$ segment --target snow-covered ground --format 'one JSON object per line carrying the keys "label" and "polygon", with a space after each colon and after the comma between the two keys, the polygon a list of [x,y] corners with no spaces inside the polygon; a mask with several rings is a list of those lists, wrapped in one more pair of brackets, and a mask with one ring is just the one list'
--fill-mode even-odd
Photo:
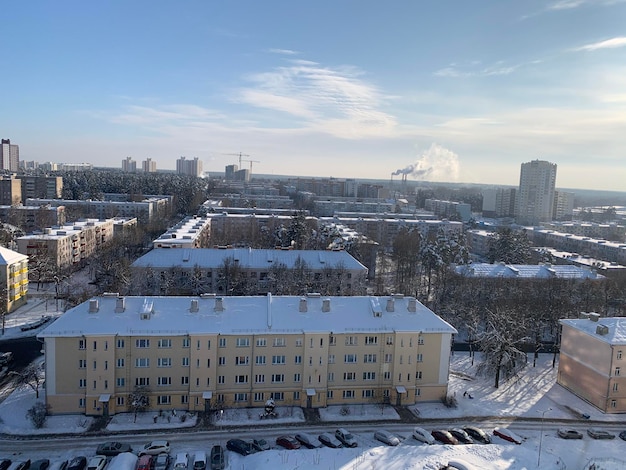
{"label": "snow-covered ground", "polygon": [[[626,469],[626,443],[620,440],[598,441],[590,439],[586,434],[582,440],[568,441],[557,438],[552,420],[572,420],[571,425],[584,432],[588,426],[579,420],[580,413],[590,414],[591,420],[603,421],[615,431],[624,420],[623,415],[605,415],[556,384],[556,368],[552,368],[552,355],[541,355],[535,368],[531,364],[517,377],[501,384],[497,390],[493,386],[493,378],[476,377],[476,362],[473,366],[468,353],[456,353],[452,357],[449,392],[457,398],[457,408],[448,408],[440,403],[426,403],[411,407],[414,414],[425,421],[420,425],[430,430],[440,427],[430,419],[457,420],[459,425],[472,421],[483,421],[485,430],[491,432],[495,424],[489,424],[489,419],[511,418],[509,427],[525,439],[522,445],[511,444],[496,437],[491,445],[450,446],[444,445],[425,446],[410,438],[411,425],[407,425],[398,433],[407,438],[396,448],[383,446],[373,439],[372,429],[403,426],[394,408],[375,405],[349,407],[349,413],[342,413],[342,407],[331,407],[319,410],[322,422],[346,422],[345,427],[355,426],[359,447],[352,449],[281,450],[274,445],[272,450],[244,457],[228,451],[228,469],[336,469],[435,470],[455,459],[464,461],[474,469],[508,469],[515,470],[540,468],[549,470],[584,469],[595,458],[598,470]],[[42,429],[36,430],[26,417],[26,412],[36,401],[34,391],[28,387],[20,387],[0,404],[0,432],[17,436],[45,434],[84,433],[94,421],[83,416],[50,416]],[[305,427],[305,419],[301,409],[293,407],[277,407],[278,419],[259,420],[262,409],[225,410],[216,423],[234,437],[238,436],[235,426],[258,426],[258,437],[265,437],[273,443],[272,427],[301,423]],[[133,414],[118,414],[109,422],[107,430],[137,433],[146,430],[163,430],[196,425],[196,414],[187,414],[184,423],[180,418],[185,412],[179,411],[176,416],[164,414],[156,419],[154,413],[140,413],[135,421]],[[47,291],[36,293],[29,299],[29,303],[6,317],[5,339],[31,335],[37,331],[22,332],[20,326],[38,320],[42,315],[59,316],[49,292],[55,286],[47,286]],[[14,467],[21,458],[50,458],[53,463],[77,455],[85,455],[85,450],[43,450],[20,454],[18,444],[12,458]],[[173,444],[173,452],[193,452],[197,447],[183,438]],[[364,426],[350,423],[355,421],[372,423],[369,431],[360,431]],[[207,450],[219,440],[208,438],[202,443]],[[541,417],[545,418],[545,430],[541,432]],[[541,466],[537,465],[541,445]],[[312,434],[320,432],[307,428]],[[525,421],[516,421],[517,416]]]}

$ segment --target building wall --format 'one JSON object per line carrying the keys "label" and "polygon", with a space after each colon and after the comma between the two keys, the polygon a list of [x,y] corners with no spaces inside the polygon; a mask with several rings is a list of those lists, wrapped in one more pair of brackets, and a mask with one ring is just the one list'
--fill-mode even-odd
{"label": "building wall", "polygon": [[519,190],[516,200],[516,218],[518,223],[527,224],[536,224],[543,222],[552,220],[555,192],[556,175],[557,165],[546,161],[535,160],[521,165]]}

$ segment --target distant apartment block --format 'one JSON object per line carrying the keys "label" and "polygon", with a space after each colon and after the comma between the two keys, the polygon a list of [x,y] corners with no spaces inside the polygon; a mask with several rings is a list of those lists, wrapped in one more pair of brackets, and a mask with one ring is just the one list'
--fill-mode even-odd
{"label": "distant apartment block", "polygon": [[390,403],[399,406],[439,400],[448,393],[450,353],[454,328],[412,297],[334,296],[328,297],[313,294],[305,296],[179,297],[128,297],[106,296],[91,299],[68,311],[39,334],[45,354],[46,391],[45,398],[50,415],[80,413],[105,416],[132,411],[131,396],[136,387],[147,387],[150,399],[150,411],[173,410],[205,411],[227,407],[262,407],[270,397],[279,405],[317,408],[332,405]]}
{"label": "distant apartment block", "polygon": [[22,254],[0,246],[0,288],[2,291],[0,301],[4,304],[1,311],[9,313],[27,303],[28,283],[28,257]]}
{"label": "distant apartment block", "polygon": [[553,230],[559,232],[567,233],[579,236],[599,239],[612,240],[625,240],[626,236],[626,226],[620,225],[614,223],[606,224],[577,221],[567,221],[563,222],[554,222],[542,225],[545,230]]}
{"label": "distant apartment block", "polygon": [[0,139],[0,169],[3,170],[14,171],[18,171],[20,166],[19,163],[19,146],[15,144],[11,144],[10,139]]}
{"label": "distant apartment block", "polygon": [[20,228],[26,233],[52,226],[62,225],[66,223],[65,206],[56,206],[46,205],[36,206],[20,205],[16,206],[0,205],[0,220]]}
{"label": "distant apartment block", "polygon": [[467,222],[472,218],[471,205],[469,204],[452,201],[429,199],[425,199],[425,209],[432,212],[437,216],[447,218],[454,220],[459,220],[463,222]]}
{"label": "distant apartment block", "polygon": [[544,246],[556,248],[561,250],[580,254],[600,260],[622,264],[626,264],[626,243],[614,242],[605,240],[559,232],[551,230],[537,229],[526,231],[531,242],[536,246]]}
{"label": "distant apartment block", "polygon": [[93,163],[57,163],[56,166],[58,171],[78,172],[91,171],[93,170]]}
{"label": "distant apartment block", "polygon": [[0,205],[20,205],[22,202],[22,182],[13,175],[0,177]]}
{"label": "distant apartment block", "polygon": [[32,198],[59,199],[62,197],[63,185],[63,178],[59,176],[45,176],[23,175],[18,175],[15,177],[21,181],[21,192],[22,200],[25,201]]}
{"label": "distant apartment block", "polygon": [[135,173],[137,170],[137,164],[136,160],[135,160],[130,157],[128,157],[123,160],[122,161],[122,171],[124,172],[128,172]]}
{"label": "distant apartment block", "polygon": [[197,216],[190,216],[170,228],[163,234],[153,241],[153,248],[207,248],[211,229],[211,223],[210,218]]}
{"label": "distant apartment block", "polygon": [[332,217],[337,212],[393,213],[396,207],[395,203],[380,199],[376,200],[364,199],[355,199],[339,197],[337,198],[326,198],[322,199],[314,199],[313,203],[312,214],[318,217]]}
{"label": "distant apartment block", "polygon": [[560,319],[562,327],[557,383],[605,413],[626,413],[626,375],[622,369],[626,370],[626,337],[623,333],[626,329],[626,318],[618,317],[602,317],[597,313],[582,313],[580,319]]}
{"label": "distant apartment block", "polygon": [[515,202],[516,188],[506,188],[500,187],[498,188],[487,188],[482,190],[483,202],[482,211],[483,217],[494,218],[501,218],[514,217],[515,211]]}
{"label": "distant apartment block", "polygon": [[113,235],[113,219],[104,220],[88,219],[57,227],[45,228],[42,233],[35,233],[17,238],[18,252],[32,258],[45,257],[51,260],[54,265],[60,268],[66,268],[77,264],[91,256],[95,251],[112,239]]}
{"label": "distant apartment block", "polygon": [[228,193],[217,196],[210,200],[205,201],[200,209],[206,213],[218,211],[226,211],[234,213],[234,210],[243,209],[253,210],[256,209],[291,209],[293,213],[294,205],[294,201],[288,196],[253,194],[246,194]]}
{"label": "distant apartment block", "polygon": [[197,156],[192,160],[187,160],[186,157],[180,157],[176,162],[176,173],[178,174],[199,177],[203,175],[202,161],[200,161]]}
{"label": "distant apartment block", "polygon": [[553,220],[560,221],[571,220],[573,216],[574,202],[575,193],[557,190],[556,189],[554,199]]}
{"label": "distant apartment block", "polygon": [[153,173],[157,171],[157,167],[156,162],[151,159],[152,158],[147,158],[146,160],[142,161],[142,171],[146,173]]}
{"label": "distant apartment block", "polygon": [[546,161],[535,160],[521,165],[519,189],[516,196],[516,221],[521,224],[531,225],[535,225],[552,220],[554,211],[555,187],[556,179],[557,165]]}
{"label": "distant apartment block", "polygon": [[466,231],[466,237],[467,243],[471,253],[480,257],[487,257],[489,252],[490,241],[496,236],[496,233],[492,231],[471,229]]}
{"label": "distant apartment block", "polygon": [[528,264],[513,264],[497,263],[493,264],[485,263],[474,263],[467,265],[460,265],[455,267],[456,274],[470,278],[484,278],[531,279],[565,279],[588,280],[605,280],[604,276],[591,269],[569,265],[553,265],[548,263],[544,263],[532,265]]}
{"label": "distant apartment block", "polygon": [[[136,294],[159,295],[175,292],[180,295],[197,295],[203,293],[215,293],[219,295],[229,295],[229,285],[242,282],[241,290],[255,295],[275,292],[280,288],[283,293],[295,289],[300,291],[308,286],[308,290],[318,292],[332,291],[332,295],[365,295],[365,282],[368,272],[367,268],[345,251],[261,249],[237,248],[222,249],[206,248],[175,250],[161,249],[152,250],[135,261],[132,265],[133,284],[142,288]],[[298,285],[289,281],[295,279],[298,268],[307,272],[298,273],[301,277]],[[285,284],[292,284],[291,288]]]}

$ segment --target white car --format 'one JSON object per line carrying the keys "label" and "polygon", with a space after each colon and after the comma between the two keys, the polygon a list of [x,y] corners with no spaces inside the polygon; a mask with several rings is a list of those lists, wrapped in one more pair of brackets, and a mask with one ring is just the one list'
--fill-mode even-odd
{"label": "white car", "polygon": [[87,470],[103,470],[107,463],[107,460],[105,456],[98,455],[93,457],[89,459],[88,463]]}
{"label": "white car", "polygon": [[386,430],[379,430],[375,432],[374,437],[379,441],[390,446],[396,446],[400,444],[400,440],[397,436]]}
{"label": "white car", "polygon": [[153,441],[146,444],[139,452],[138,456],[147,455],[157,455],[163,453],[169,454],[171,449],[170,450],[170,445],[169,441],[161,440],[156,440],[158,441]]}
{"label": "white car", "polygon": [[354,437],[350,432],[343,428],[338,428],[335,433],[335,437],[342,443],[344,447],[357,447],[358,443]]}
{"label": "white car", "polygon": [[430,445],[435,443],[435,440],[431,433],[420,427],[415,427],[412,434],[413,438],[419,441]]}

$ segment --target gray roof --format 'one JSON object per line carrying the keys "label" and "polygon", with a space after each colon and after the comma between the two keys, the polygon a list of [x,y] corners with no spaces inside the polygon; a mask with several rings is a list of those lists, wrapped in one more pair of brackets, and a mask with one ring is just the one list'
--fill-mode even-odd
{"label": "gray roof", "polygon": [[529,265],[515,264],[509,265],[502,263],[491,264],[485,263],[474,263],[469,265],[460,265],[455,268],[456,273],[468,277],[485,277],[494,278],[498,277],[511,278],[552,278],[575,279],[604,279],[604,277],[593,270],[570,265],[557,265],[545,264]]}
{"label": "gray roof", "polygon": [[293,268],[295,263],[298,258],[304,261],[311,269],[318,270],[326,268],[336,268],[341,264],[344,269],[352,271],[358,270],[367,272],[367,268],[345,251],[307,250],[286,250],[239,248],[226,249],[206,248],[171,249],[165,248],[155,248],[134,262],[132,267],[141,267],[168,268],[185,266],[217,269],[222,265],[225,259],[231,257],[238,262],[239,266],[250,269],[268,269],[279,263],[283,263],[289,268]]}
{"label": "gray roof", "polygon": [[[393,311],[388,311],[388,302],[391,297],[351,296],[324,297],[312,294],[306,297],[292,296],[268,296],[204,297],[124,297],[124,308],[120,308],[121,300],[114,296],[105,296],[89,300],[69,310],[53,323],[39,333],[38,337],[77,337],[85,335],[163,336],[193,334],[276,334],[313,332],[329,333],[362,332],[392,332],[457,333],[453,327],[413,298],[393,296]],[[306,311],[302,311],[303,302],[306,302]],[[329,311],[322,311],[326,303]],[[221,303],[223,310],[215,308]],[[141,312],[150,312],[147,316]]]}
{"label": "gray roof", "polygon": [[614,345],[622,345],[626,346],[626,318],[622,317],[601,317],[595,313],[584,314],[590,318],[570,319],[562,319],[558,322],[582,332],[599,340]]}
{"label": "gray roof", "polygon": [[3,247],[0,247],[0,265],[10,265],[15,263],[29,258],[25,255]]}

